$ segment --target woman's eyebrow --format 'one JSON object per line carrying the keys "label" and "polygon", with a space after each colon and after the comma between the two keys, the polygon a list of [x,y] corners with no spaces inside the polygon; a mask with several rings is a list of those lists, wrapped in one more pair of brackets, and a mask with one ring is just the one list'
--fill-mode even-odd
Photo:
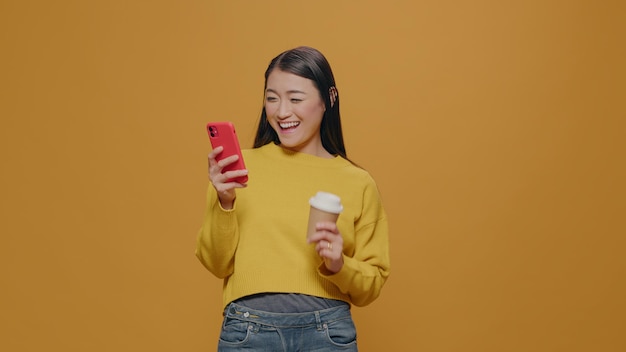
{"label": "woman's eyebrow", "polygon": [[[297,93],[302,94],[306,94],[306,92],[295,89],[291,90],[289,90],[285,93],[291,94],[295,94]],[[267,92],[278,94],[278,92],[270,88],[267,88],[266,91]]]}

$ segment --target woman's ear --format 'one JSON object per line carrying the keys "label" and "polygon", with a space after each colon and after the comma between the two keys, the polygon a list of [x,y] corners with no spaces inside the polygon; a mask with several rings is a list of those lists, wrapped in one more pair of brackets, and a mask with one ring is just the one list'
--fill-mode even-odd
{"label": "woman's ear", "polygon": [[330,104],[332,108],[338,96],[338,94],[337,90],[335,86],[333,86],[329,88]]}

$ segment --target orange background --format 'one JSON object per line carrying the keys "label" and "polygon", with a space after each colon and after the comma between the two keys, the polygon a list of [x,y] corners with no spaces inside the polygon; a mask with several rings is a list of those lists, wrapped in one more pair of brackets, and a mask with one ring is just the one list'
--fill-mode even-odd
{"label": "orange background", "polygon": [[0,87],[1,142],[0,351],[214,351],[221,320],[221,282],[206,272],[194,256],[195,238],[204,211],[208,141],[203,124],[215,119],[235,121],[242,145],[250,147],[262,100],[263,72],[271,58],[285,49],[304,44],[320,48],[332,63],[340,92],[348,155],[371,172],[379,185],[391,222],[392,274],[379,300],[367,307],[354,309],[361,351],[626,351],[625,174],[626,94],[624,1],[306,1],[4,1],[0,5]]}

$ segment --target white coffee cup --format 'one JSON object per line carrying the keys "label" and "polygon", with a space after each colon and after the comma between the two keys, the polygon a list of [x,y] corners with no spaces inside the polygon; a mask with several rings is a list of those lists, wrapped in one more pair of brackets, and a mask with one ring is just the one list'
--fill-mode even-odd
{"label": "white coffee cup", "polygon": [[310,207],[310,211],[308,224],[307,237],[308,238],[316,232],[315,228],[317,223],[322,222],[336,222],[339,215],[343,210],[340,197],[334,194],[320,191],[309,200]]}

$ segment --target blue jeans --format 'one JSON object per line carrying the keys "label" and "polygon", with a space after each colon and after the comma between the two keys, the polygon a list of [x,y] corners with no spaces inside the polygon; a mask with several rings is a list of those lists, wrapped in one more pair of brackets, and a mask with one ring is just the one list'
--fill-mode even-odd
{"label": "blue jeans", "polygon": [[231,302],[224,311],[224,319],[218,345],[218,352],[223,352],[247,350],[251,351],[286,352],[294,352],[315,351],[319,352],[332,351],[357,352],[356,331],[348,305],[306,313],[273,313],[250,309]]}

